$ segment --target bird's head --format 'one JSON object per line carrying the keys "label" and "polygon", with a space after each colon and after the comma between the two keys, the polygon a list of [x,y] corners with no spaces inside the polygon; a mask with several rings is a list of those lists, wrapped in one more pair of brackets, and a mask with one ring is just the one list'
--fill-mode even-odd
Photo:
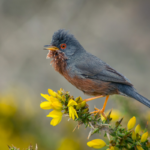
{"label": "bird's head", "polygon": [[[71,59],[74,55],[83,51],[86,51],[83,48],[73,35],[68,33],[69,32],[63,29],[60,29],[54,33],[52,37],[52,41],[51,41],[50,45],[45,45],[44,49],[46,50],[50,50],[49,54],[50,53],[54,53],[59,55],[61,53],[65,54],[64,55],[67,59]],[[48,55],[48,57],[53,57],[53,55]]]}

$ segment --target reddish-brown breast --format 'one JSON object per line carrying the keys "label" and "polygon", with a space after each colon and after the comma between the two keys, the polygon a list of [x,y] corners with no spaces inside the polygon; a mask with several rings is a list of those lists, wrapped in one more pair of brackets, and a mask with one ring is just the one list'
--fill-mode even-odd
{"label": "reddish-brown breast", "polygon": [[109,82],[99,81],[101,80],[95,80],[84,78],[79,78],[79,77],[75,75],[74,77],[69,76],[69,70],[66,70],[66,61],[67,59],[62,52],[50,51],[47,56],[53,59],[51,62],[55,70],[57,71],[65,77],[69,82],[75,86],[80,90],[84,92],[85,94],[97,96],[102,95],[104,96],[113,94],[117,94],[119,93],[115,86]]}
{"label": "reddish-brown breast", "polygon": [[101,95],[106,96],[106,95],[119,94],[119,93],[115,86],[109,82],[99,81],[100,80],[95,80],[84,78],[85,79],[79,78],[76,76],[73,77],[73,78],[69,76],[69,75],[66,70],[63,75],[64,75],[64,76],[69,82],[75,86],[80,90],[84,92],[85,94],[97,96]]}

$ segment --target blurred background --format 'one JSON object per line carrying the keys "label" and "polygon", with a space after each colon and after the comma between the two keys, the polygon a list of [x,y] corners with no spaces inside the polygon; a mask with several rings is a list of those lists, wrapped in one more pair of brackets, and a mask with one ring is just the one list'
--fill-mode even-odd
{"label": "blurred background", "polygon": [[[39,93],[47,93],[47,89],[50,88],[56,91],[62,87],[76,97],[81,95],[83,99],[88,97],[74,87],[50,66],[50,60],[46,60],[47,51],[43,51],[43,46],[50,43],[53,33],[61,28],[68,30],[76,37],[87,51],[97,56],[114,68],[126,76],[134,85],[139,93],[150,99],[150,11],[150,0],[140,1],[129,0],[123,1],[115,0],[111,1],[83,0],[0,0],[0,88],[0,149],[7,150],[7,145],[13,145],[22,149],[28,147],[31,143],[34,147],[36,142],[40,150],[70,150],[91,149],[86,146],[88,131],[82,127],[74,132],[71,132],[77,124],[72,121],[68,122],[66,117],[56,128],[49,125],[50,118],[45,118],[49,111],[41,110],[39,104],[44,100]],[[150,121],[150,112],[147,107],[134,100],[117,96],[113,96],[108,100],[107,110],[112,108],[117,110],[116,115],[120,115],[118,118],[125,116],[124,123],[125,127],[129,118],[135,115],[137,118],[137,123],[141,124],[144,129],[147,121]],[[101,108],[105,99],[99,99],[89,102],[91,112],[95,106]],[[98,134],[97,137],[91,137],[91,139],[100,137]]]}

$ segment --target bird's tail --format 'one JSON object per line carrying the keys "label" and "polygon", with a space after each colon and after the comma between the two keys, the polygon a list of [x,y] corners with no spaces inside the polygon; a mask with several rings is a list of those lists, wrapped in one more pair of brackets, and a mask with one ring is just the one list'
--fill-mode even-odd
{"label": "bird's tail", "polygon": [[149,100],[138,93],[134,88],[134,87],[127,85],[119,84],[118,87],[119,91],[123,94],[125,94],[125,95],[135,99],[142,103],[143,104],[150,108],[150,100]]}

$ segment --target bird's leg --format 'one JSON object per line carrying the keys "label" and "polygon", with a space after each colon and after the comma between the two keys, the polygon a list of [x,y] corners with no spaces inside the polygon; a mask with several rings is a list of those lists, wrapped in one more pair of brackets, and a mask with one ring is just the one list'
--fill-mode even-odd
{"label": "bird's leg", "polygon": [[106,98],[102,109],[101,110],[96,108],[95,107],[95,111],[91,112],[91,114],[98,114],[96,113],[101,114],[106,118],[107,118],[105,114],[104,115],[105,108],[107,104],[107,102],[109,98],[109,96],[106,96]]}
{"label": "bird's leg", "polygon": [[96,100],[94,99],[105,97],[101,95],[102,96],[91,97],[93,98],[84,99],[84,101],[85,101],[88,102],[86,101]]}

